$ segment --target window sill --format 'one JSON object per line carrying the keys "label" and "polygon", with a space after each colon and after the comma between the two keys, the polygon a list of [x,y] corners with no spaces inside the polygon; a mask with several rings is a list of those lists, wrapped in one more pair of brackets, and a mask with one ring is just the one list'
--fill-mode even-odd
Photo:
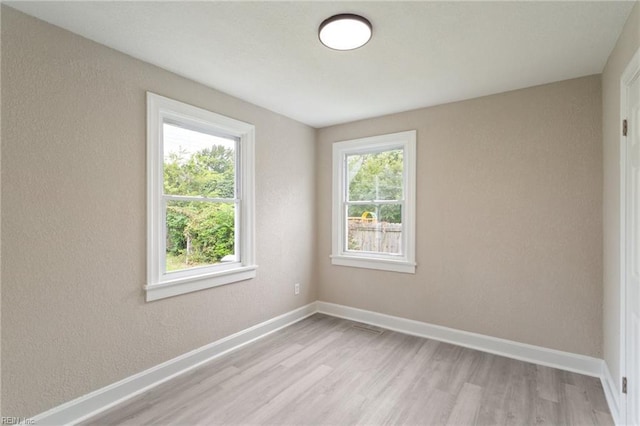
{"label": "window sill", "polygon": [[157,284],[149,285],[145,286],[146,298],[147,302],[166,298],[210,288],[224,285],[255,278],[258,265],[251,265],[249,266],[243,266],[233,269],[200,275],[165,281]]}
{"label": "window sill", "polygon": [[415,274],[416,263],[403,260],[384,259],[339,255],[331,255],[331,261],[333,265],[345,266],[361,268],[372,269],[396,272]]}

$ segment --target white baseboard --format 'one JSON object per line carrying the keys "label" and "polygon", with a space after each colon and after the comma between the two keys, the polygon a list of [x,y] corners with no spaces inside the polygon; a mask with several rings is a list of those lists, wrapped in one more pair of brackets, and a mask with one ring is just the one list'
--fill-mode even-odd
{"label": "white baseboard", "polygon": [[254,341],[316,313],[316,302],[307,305],[261,323],[182,355],[137,374],[49,410],[32,418],[36,425],[72,425],[97,414],[179,375],[191,370],[224,354]]}
{"label": "white baseboard", "polygon": [[606,362],[603,362],[602,367],[601,380],[606,400],[608,404],[613,420],[616,425],[621,425],[622,421],[620,415],[620,395],[618,385],[611,375]]}
{"label": "white baseboard", "polygon": [[369,311],[326,302],[317,301],[317,308],[320,313],[361,322],[408,334],[440,341],[520,360],[533,363],[596,377],[601,377],[603,360],[586,356],[517,342],[445,327]]}

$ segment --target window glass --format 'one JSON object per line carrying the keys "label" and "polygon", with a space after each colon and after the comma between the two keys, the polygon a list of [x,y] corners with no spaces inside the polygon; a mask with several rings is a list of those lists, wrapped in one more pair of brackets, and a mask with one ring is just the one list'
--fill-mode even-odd
{"label": "window glass", "polygon": [[403,149],[398,149],[374,153],[354,154],[346,156],[348,186],[348,201],[396,200],[402,199],[403,164]]}
{"label": "window glass", "polygon": [[166,237],[166,272],[218,264],[224,262],[235,261],[235,203],[222,203],[175,201],[171,200],[167,202],[166,213],[167,232]]}
{"label": "window glass", "polygon": [[348,222],[347,251],[357,251],[377,253],[402,254],[402,213],[400,204],[369,204],[365,205],[348,205]]}
{"label": "window glass", "polygon": [[[235,244],[235,194],[236,168],[235,155],[237,142],[235,138],[220,137],[164,122],[163,127],[163,189],[166,200],[165,216],[166,220],[166,250],[165,271],[168,272],[211,265],[236,259],[234,252]],[[203,201],[189,201],[170,196],[203,197]]]}
{"label": "window glass", "polygon": [[234,198],[235,191],[236,169],[235,153],[237,141],[232,138],[215,136],[205,133],[173,125],[165,122],[163,126],[164,194],[169,195],[201,196],[211,198]]}

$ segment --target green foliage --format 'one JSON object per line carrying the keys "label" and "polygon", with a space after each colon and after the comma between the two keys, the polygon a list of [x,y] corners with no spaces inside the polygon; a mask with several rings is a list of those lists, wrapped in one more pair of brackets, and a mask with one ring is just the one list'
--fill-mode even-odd
{"label": "green foliage", "polygon": [[184,159],[185,153],[172,153],[164,165],[164,193],[170,195],[177,195],[200,196],[212,198],[234,198],[234,151],[219,145],[210,148],[204,149]]}
{"label": "green foliage", "polygon": [[[234,203],[190,201],[170,201],[167,205],[166,215],[167,231],[167,254],[171,256],[171,261],[167,261],[167,270],[181,269],[202,264],[211,264],[219,262],[224,256],[234,253]],[[235,162],[233,150],[220,146],[216,146],[210,149],[204,149],[186,158],[185,153],[171,154],[164,164],[164,193],[169,195],[200,196],[211,198],[234,198],[234,186]]]}
{"label": "green foliage", "polygon": [[[397,200],[402,199],[403,159],[403,150],[392,150],[377,153],[353,155],[347,157],[347,166],[349,181],[349,201]],[[371,205],[349,206],[349,217],[359,217],[365,212],[374,213],[378,221],[393,223],[401,223],[402,212],[399,205]]]}
{"label": "green foliage", "polygon": [[168,206],[166,218],[167,224],[167,252],[176,255],[181,254],[186,247],[187,240],[184,231],[189,223],[190,218],[188,212],[183,208],[175,206]]}
{"label": "green foliage", "polygon": [[233,205],[225,204],[209,204],[196,213],[194,220],[189,222],[185,229],[185,233],[191,237],[192,261],[199,263],[212,263],[218,261],[228,254],[233,254],[234,248],[234,209]]}

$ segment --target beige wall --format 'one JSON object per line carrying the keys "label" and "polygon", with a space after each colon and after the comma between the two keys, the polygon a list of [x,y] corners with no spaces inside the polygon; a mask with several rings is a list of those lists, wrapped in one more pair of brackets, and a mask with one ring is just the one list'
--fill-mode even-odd
{"label": "beige wall", "polygon": [[603,193],[603,226],[604,232],[603,245],[604,297],[603,301],[604,347],[604,358],[615,381],[620,384],[621,371],[620,366],[620,239],[620,223],[619,194],[620,188],[619,147],[621,123],[620,118],[620,78],[626,66],[634,54],[640,47],[640,3],[636,3],[609,58],[602,76],[603,124],[603,170],[604,174]]}
{"label": "beige wall", "polygon": [[[2,7],[2,37],[2,260],[2,395],[4,415],[31,416],[252,325],[316,300],[312,271],[315,200],[314,129],[190,81],[9,9]],[[257,279],[149,303],[144,302],[146,230],[145,137],[146,117],[145,92],[149,90],[256,125]],[[294,296],[293,283],[302,282],[301,295]]]}
{"label": "beige wall", "polygon": [[[532,88],[321,129],[316,147],[317,164],[319,296],[321,300],[531,344],[598,357],[602,355],[602,243],[601,198],[602,194],[601,97],[600,76],[592,76]],[[417,273],[412,275],[336,266],[330,265],[331,187],[331,145],[336,141],[401,131],[417,128]]]}

